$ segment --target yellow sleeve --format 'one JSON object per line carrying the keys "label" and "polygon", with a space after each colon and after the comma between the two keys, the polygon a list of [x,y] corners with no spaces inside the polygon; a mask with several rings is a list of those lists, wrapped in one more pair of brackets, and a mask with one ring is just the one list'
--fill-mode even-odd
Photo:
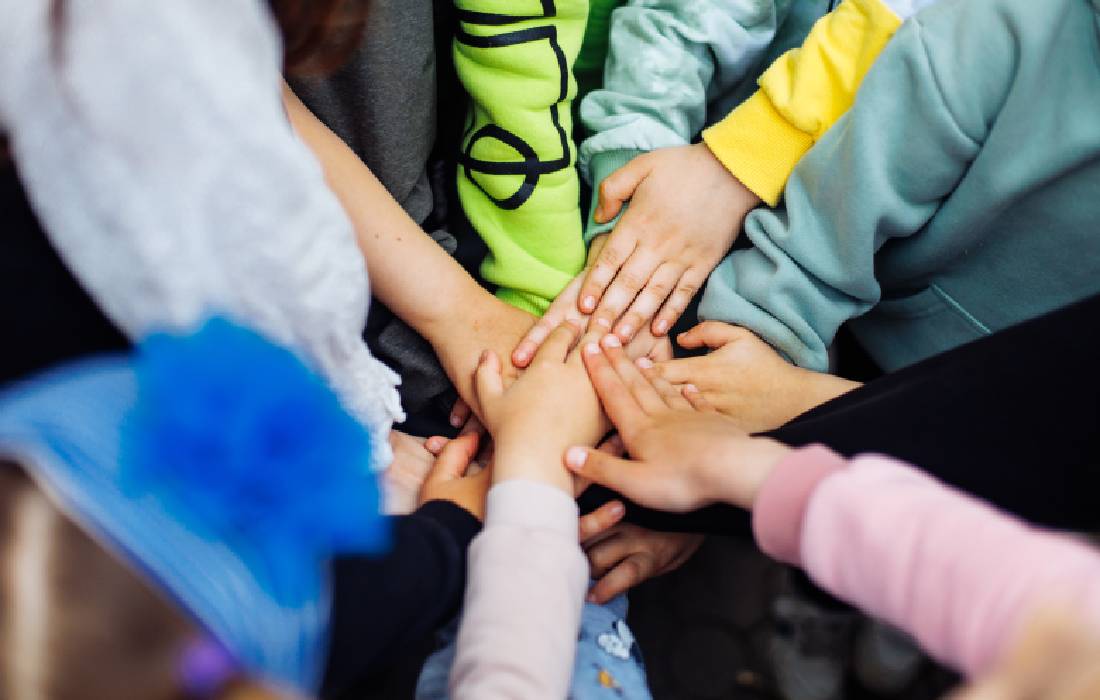
{"label": "yellow sleeve", "polygon": [[721,121],[703,132],[703,139],[718,159],[749,189],[772,207],[777,204],[787,180],[798,161],[827,130],[848,110],[865,75],[889,40],[901,25],[902,19],[881,0],[844,0],[839,6],[816,23],[800,48],[792,49],[776,60],[759,79],[760,89]]}

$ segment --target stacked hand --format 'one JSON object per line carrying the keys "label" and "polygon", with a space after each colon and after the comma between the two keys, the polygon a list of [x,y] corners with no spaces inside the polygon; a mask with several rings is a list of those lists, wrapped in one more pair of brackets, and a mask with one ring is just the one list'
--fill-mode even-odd
{"label": "stacked hand", "polygon": [[567,319],[591,315],[590,330],[613,330],[626,343],[642,332],[651,332],[654,337],[663,337],[677,320],[720,260],[726,255],[741,230],[745,216],[761,202],[716,159],[705,144],[661,149],[638,157],[605,179],[600,188],[596,220],[603,224],[617,217],[627,200],[631,204],[608,237],[594,240],[590,249],[589,265],[559,296],[545,315],[546,322],[531,329],[512,357],[516,365],[521,367],[555,325]]}
{"label": "stacked hand", "polygon": [[690,387],[719,412],[733,420],[743,432],[755,433],[775,429],[814,407],[858,387],[859,383],[798,367],[786,361],[771,347],[751,332],[741,327],[717,322],[705,322],[678,337],[679,344],[688,349],[707,347],[711,352],[704,356],[657,362],[652,369],[654,375],[680,388]]}
{"label": "stacked hand", "polygon": [[761,485],[789,448],[769,439],[750,437],[731,419],[715,411],[701,394],[690,388],[678,389],[654,373],[653,368],[640,367],[626,356],[616,336],[606,336],[601,347],[592,342],[585,346],[583,356],[589,375],[603,405],[633,459],[627,460],[579,445],[567,450],[565,464],[579,476],[610,488],[644,506],[678,512],[694,510],[719,501],[750,508]]}

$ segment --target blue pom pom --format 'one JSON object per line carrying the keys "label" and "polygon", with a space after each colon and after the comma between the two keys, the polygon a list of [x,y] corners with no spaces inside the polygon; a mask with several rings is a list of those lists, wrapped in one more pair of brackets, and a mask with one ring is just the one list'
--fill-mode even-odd
{"label": "blue pom pom", "polygon": [[389,544],[387,521],[380,514],[380,490],[370,466],[371,447],[368,432],[345,411],[330,388],[294,354],[229,321],[215,317],[192,336],[153,335],[141,344],[136,363],[139,397],[126,429],[122,480],[131,494],[159,497],[202,532],[267,552],[266,565],[274,570],[314,565],[338,553],[375,553]]}

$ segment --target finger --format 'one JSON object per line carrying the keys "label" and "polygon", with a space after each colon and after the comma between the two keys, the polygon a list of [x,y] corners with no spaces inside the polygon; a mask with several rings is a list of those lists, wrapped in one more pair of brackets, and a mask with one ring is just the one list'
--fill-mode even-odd
{"label": "finger", "polygon": [[431,484],[447,481],[462,477],[476,454],[479,437],[475,434],[470,434],[450,441],[441,451],[424,483]]}
{"label": "finger", "polygon": [[656,363],[672,360],[674,356],[672,344],[668,337],[661,337],[646,356]]}
{"label": "finger", "polygon": [[624,342],[629,342],[640,329],[647,325],[671,293],[683,274],[685,269],[683,265],[671,262],[665,262],[654,271],[616,327],[615,331]]}
{"label": "finger", "polygon": [[580,318],[577,310],[578,298],[584,275],[577,275],[552,303],[540,320],[531,327],[512,353],[512,361],[514,366],[521,369],[526,368],[543,342],[553,329],[569,318]]}
{"label": "finger", "polygon": [[[625,453],[625,447],[620,436],[615,432],[597,446],[597,450],[604,452],[613,456],[622,457]],[[574,497],[579,498],[591,485],[590,481],[581,477],[574,475],[573,480]]]}
{"label": "finger", "polygon": [[601,343],[606,357],[622,381],[630,390],[639,406],[648,413],[652,414],[665,408],[665,404],[653,386],[626,354],[617,336],[608,334]]}
{"label": "finger", "polygon": [[452,427],[458,428],[464,425],[472,414],[471,408],[462,398],[458,398],[455,402],[450,413],[449,421]]}
{"label": "finger", "polygon": [[500,396],[504,390],[504,381],[501,372],[501,363],[495,352],[486,349],[482,354],[475,375],[474,388],[478,403],[484,408],[488,399]]}
{"label": "finger", "polygon": [[718,411],[703,394],[692,384],[682,385],[682,394],[686,401],[690,404],[692,408],[699,412],[712,413]]}
{"label": "finger", "polygon": [[652,324],[652,328],[655,335],[663,335],[672,327],[684,312],[701,287],[707,276],[694,268],[689,268],[680,279],[675,289],[665,303]]}
{"label": "finger", "polygon": [[625,446],[619,433],[613,433],[598,446],[597,449],[610,455],[618,457],[625,455]]}
{"label": "finger", "polygon": [[651,556],[643,553],[637,553],[626,558],[605,575],[597,581],[588,594],[587,601],[597,604],[603,604],[645,581],[653,575],[655,565]]}
{"label": "finger", "polygon": [[605,575],[622,561],[639,550],[638,539],[627,525],[621,525],[611,529],[607,537],[600,539],[593,544],[587,545],[584,549],[590,565],[590,574],[591,578],[597,579]]}
{"label": "finger", "polygon": [[593,323],[608,329],[613,327],[651,278],[662,262],[660,256],[650,249],[639,246],[617,273],[613,281],[604,293],[597,309],[593,314]]}
{"label": "finger", "polygon": [[479,419],[475,414],[471,414],[459,432],[459,436],[471,433],[476,433],[482,436],[486,435],[487,431]]}
{"label": "finger", "polygon": [[597,342],[590,341],[585,343],[582,349],[582,358],[593,386],[608,416],[620,433],[632,431],[645,420],[646,414],[638,404],[630,390],[611,366]]}
{"label": "finger", "polygon": [[635,158],[611,174],[601,182],[598,192],[598,205],[593,217],[597,223],[606,223],[614,219],[622,209],[622,205],[632,197],[640,184],[650,174],[649,160],[643,156]]}
{"label": "finger", "polygon": [[424,446],[433,456],[438,456],[442,450],[451,440],[444,436],[432,436],[425,441]]}
{"label": "finger", "polygon": [[594,539],[602,535],[619,523],[625,515],[625,508],[622,502],[614,500],[602,505],[594,511],[582,516],[579,520],[579,540],[582,544],[589,543],[594,543]]}
{"label": "finger", "polygon": [[617,229],[611,235],[585,276],[580,293],[580,301],[578,307],[581,312],[587,314],[594,312],[607,287],[615,277],[621,267],[634,252],[637,242],[631,231]]}
{"label": "finger", "polygon": [[573,447],[567,450],[564,461],[570,471],[621,494],[626,498],[640,502],[639,498],[648,501],[650,487],[643,471],[638,468],[636,463],[585,447]]}
{"label": "finger", "polygon": [[681,388],[674,386],[662,377],[655,369],[655,364],[649,358],[644,357],[636,359],[635,363],[643,375],[647,379],[668,408],[680,410],[690,409],[691,405],[683,394]]}
{"label": "finger", "polygon": [[684,348],[693,349],[705,347],[712,349],[718,349],[735,340],[745,337],[749,332],[741,327],[715,321],[708,321],[699,324],[685,333],[680,334],[677,340]]}
{"label": "finger", "polygon": [[559,364],[564,363],[569,353],[580,334],[580,328],[572,323],[567,322],[561,324],[553,330],[532,360],[532,364],[550,362]]}
{"label": "finger", "polygon": [[676,359],[655,363],[654,368],[655,373],[674,385],[693,384],[698,387],[707,388],[707,383],[701,380],[706,374],[712,360],[705,356]]}

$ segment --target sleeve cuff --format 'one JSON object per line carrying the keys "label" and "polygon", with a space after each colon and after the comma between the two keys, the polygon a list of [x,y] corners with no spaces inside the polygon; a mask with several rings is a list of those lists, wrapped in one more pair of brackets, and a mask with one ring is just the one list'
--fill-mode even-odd
{"label": "sleeve cuff", "polygon": [[461,549],[465,549],[482,529],[482,524],[473,514],[450,501],[435,500],[427,502],[415,511],[415,515],[428,518],[438,523],[445,531],[450,532]]}
{"label": "sleeve cuff", "polygon": [[770,206],[776,206],[793,169],[813,144],[812,136],[798,129],[785,119],[763,92],[759,91],[735,109],[723,120],[703,132],[703,140],[722,164],[750,190]]}
{"label": "sleeve cuff", "polygon": [[802,525],[809,502],[818,485],[826,478],[846,467],[846,460],[825,446],[815,445],[796,451],[779,463],[765,482],[757,496],[753,509],[753,530],[758,544],[763,551],[774,559],[797,566],[801,564],[801,541]]}
{"label": "sleeve cuff", "polygon": [[601,224],[595,222],[594,216],[599,200],[599,189],[603,180],[638,156],[647,152],[639,149],[619,149],[596,153],[591,158],[588,169],[591,178],[592,192],[592,199],[585,227],[584,239],[587,246],[598,235],[609,232],[614,228],[629,204],[625,203],[619,214],[611,221]]}
{"label": "sleeve cuff", "polygon": [[486,505],[486,528],[507,526],[551,532],[576,541],[578,534],[579,510],[575,501],[559,488],[539,482],[521,479],[513,479],[494,485],[488,493]]}

